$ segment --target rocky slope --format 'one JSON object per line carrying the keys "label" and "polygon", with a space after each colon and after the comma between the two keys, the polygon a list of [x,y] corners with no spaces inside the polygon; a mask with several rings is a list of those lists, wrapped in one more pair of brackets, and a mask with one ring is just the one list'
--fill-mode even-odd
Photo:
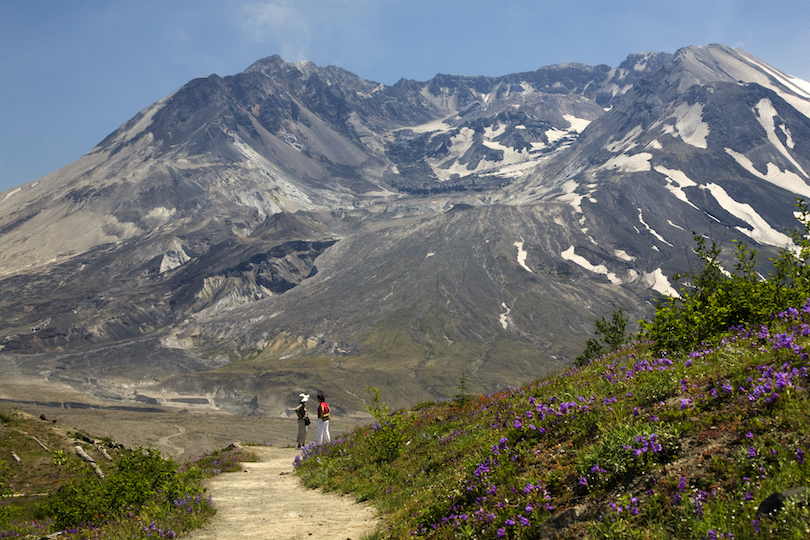
{"label": "rocky slope", "polygon": [[362,411],[365,387],[379,386],[394,406],[455,394],[462,375],[472,391],[491,391],[559,368],[579,354],[595,319],[621,307],[635,319],[649,315],[658,295],[676,293],[669,276],[687,267],[693,229],[728,246],[740,236],[767,254],[787,245],[796,197],[810,193],[810,84],[787,75],[742,51],[716,45],[629,56],[619,67],[566,64],[500,77],[437,76],[428,82],[402,80],[391,87],[368,81],[339,68],[265,58],[235,76],[197,78],[133,118],[73,165],[0,195],[0,307],[4,316],[1,356],[28,374],[67,382],[94,394],[132,400],[131,380],[148,381],[153,396],[195,395],[233,411],[280,415],[300,391],[329,393],[338,409]]}

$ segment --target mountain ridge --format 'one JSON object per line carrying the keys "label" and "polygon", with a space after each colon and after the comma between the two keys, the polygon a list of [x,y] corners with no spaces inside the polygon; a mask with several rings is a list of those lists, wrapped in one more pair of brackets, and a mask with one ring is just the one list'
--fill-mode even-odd
{"label": "mountain ridge", "polygon": [[[621,307],[635,318],[647,317],[660,294],[678,294],[669,278],[687,265],[693,230],[728,242],[740,236],[768,254],[786,246],[796,197],[809,193],[810,86],[739,50],[713,44],[666,53],[632,54],[616,68],[569,63],[499,77],[439,75],[424,83],[402,79],[390,87],[369,81],[338,67],[284,62],[278,55],[260,59],[238,75],[200,77],[141,111],[78,161],[37,181],[6,192],[0,202],[0,309],[7,314],[0,356],[29,355],[30,371],[53,381],[91,377],[127,400],[126,378],[139,372],[139,356],[176,358],[175,372],[157,369],[155,391],[172,393],[184,388],[208,389],[227,410],[244,411],[257,397],[268,396],[266,414],[281,414],[276,405],[303,383],[332,394],[340,407],[363,410],[355,388],[384,385],[400,406],[453,393],[459,377],[466,376],[473,391],[490,391],[559,369],[580,353],[595,320]],[[233,377],[243,369],[265,372],[259,379]],[[122,352],[113,362],[104,350],[116,343]],[[226,383],[188,383],[195,377]]]}

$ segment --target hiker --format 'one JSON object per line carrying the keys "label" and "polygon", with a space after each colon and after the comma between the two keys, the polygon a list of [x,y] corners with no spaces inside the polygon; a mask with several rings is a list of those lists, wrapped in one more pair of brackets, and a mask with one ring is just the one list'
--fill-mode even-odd
{"label": "hiker", "polygon": [[328,404],[326,403],[324,394],[318,394],[317,397],[319,403],[317,411],[317,444],[321,445],[324,443],[331,443],[331,438],[329,432],[329,421],[331,418],[331,413]]}
{"label": "hiker", "polygon": [[297,444],[297,448],[301,448],[306,445],[307,427],[310,422],[308,415],[307,416],[306,403],[310,396],[306,394],[302,393],[299,394],[300,400],[296,408],[294,409],[297,415],[298,421]]}

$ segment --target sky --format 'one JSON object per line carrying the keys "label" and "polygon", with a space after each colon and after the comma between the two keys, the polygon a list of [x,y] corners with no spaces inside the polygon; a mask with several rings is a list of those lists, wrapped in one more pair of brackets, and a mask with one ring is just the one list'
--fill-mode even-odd
{"label": "sky", "polygon": [[290,63],[308,59],[320,66],[337,65],[369,80],[390,85],[402,78],[425,81],[440,73],[495,76],[534,70],[557,63],[574,62],[615,67],[630,54],[649,51],[675,53],[680,47],[718,43],[744,49],[777,69],[810,81],[810,2],[803,0],[241,0],[0,0],[0,192],[33,181],[81,157],[135,114],[195,78],[215,74],[226,76],[241,72],[258,59],[277,54]]}

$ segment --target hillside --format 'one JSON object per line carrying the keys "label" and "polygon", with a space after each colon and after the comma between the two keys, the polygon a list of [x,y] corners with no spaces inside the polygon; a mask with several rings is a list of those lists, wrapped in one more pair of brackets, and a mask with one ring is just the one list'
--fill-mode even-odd
{"label": "hillside", "polygon": [[255,454],[236,445],[220,450],[209,451],[181,465],[149,445],[127,448],[107,437],[96,439],[84,432],[66,427],[44,415],[37,417],[5,406],[0,415],[0,538],[53,538],[57,537],[122,539],[159,537],[172,538],[205,525],[216,512],[201,480],[227,472],[240,471],[240,463],[258,458]]}
{"label": "hillside", "polygon": [[[810,305],[807,261],[810,243],[805,239],[801,253],[782,252],[785,273],[762,278],[720,272],[716,251],[697,247],[703,267],[686,276],[692,285],[681,289],[682,301],[662,302],[642,338],[602,356],[533,383],[492,394],[474,396],[463,392],[451,400],[424,403],[409,410],[389,411],[379,393],[370,395],[376,424],[358,429],[326,447],[308,446],[296,469],[308,485],[349,492],[376,505],[387,521],[375,538],[687,538],[691,539],[805,538],[810,526],[810,468],[805,459],[810,446]],[[691,322],[682,327],[672,324],[669,333],[690,346],[648,340],[661,322]],[[700,324],[698,318],[724,325],[691,346]],[[784,304],[772,312],[749,310],[748,300],[759,306]],[[750,262],[743,249],[737,260]]]}

